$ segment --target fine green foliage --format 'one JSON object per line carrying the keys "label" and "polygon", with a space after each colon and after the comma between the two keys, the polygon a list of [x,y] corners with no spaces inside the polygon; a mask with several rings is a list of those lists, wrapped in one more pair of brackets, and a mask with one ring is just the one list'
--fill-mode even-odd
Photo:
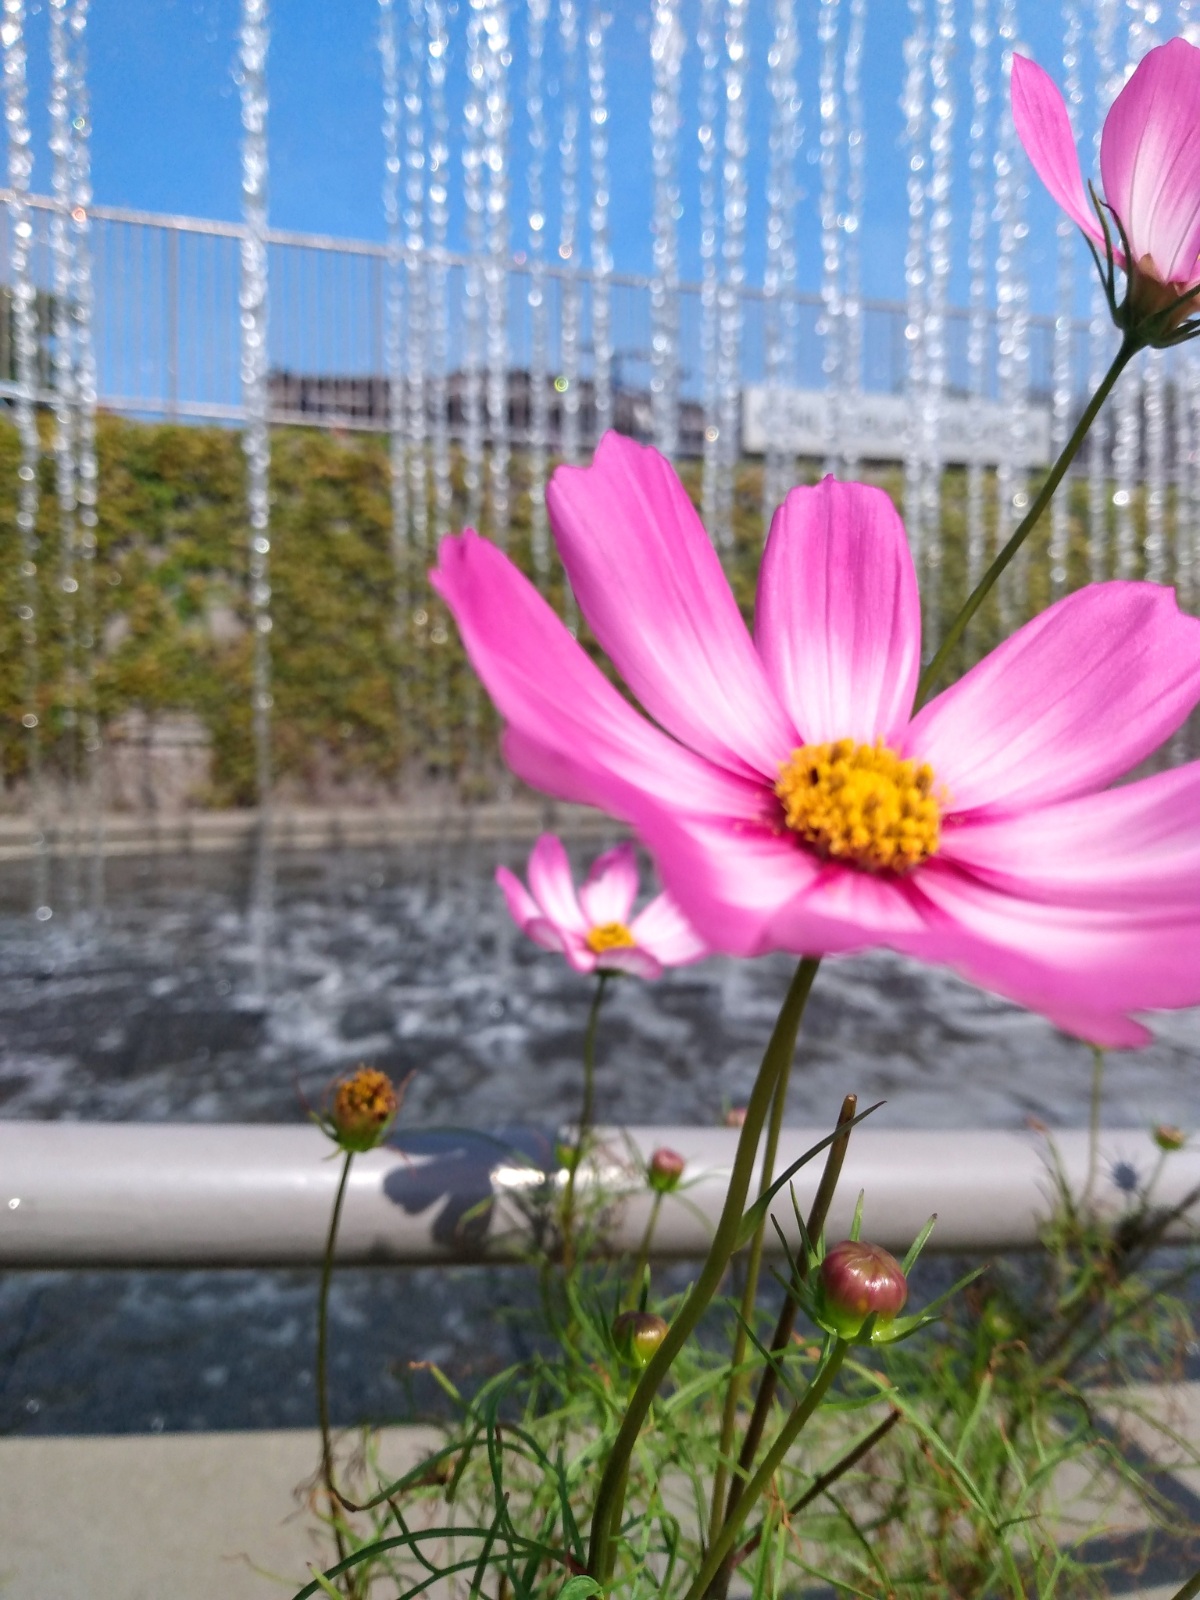
{"label": "fine green foliage", "polygon": [[[737,1586],[760,1600],[807,1592],[888,1600],[954,1600],[965,1595],[1066,1600],[1107,1594],[1114,1571],[1135,1571],[1156,1537],[1199,1538],[1160,1491],[1154,1460],[1165,1453],[1186,1466],[1200,1465],[1196,1445],[1178,1436],[1153,1384],[1177,1376],[1194,1331],[1181,1292],[1198,1265],[1190,1251],[1164,1257],[1160,1245],[1175,1216],[1156,1205],[1149,1181],[1116,1220],[1102,1220],[1067,1189],[1048,1146],[1047,1169],[1059,1201],[1037,1257],[999,1264],[949,1298],[921,1294],[922,1267],[914,1275],[915,1310],[937,1307],[938,1321],[902,1343],[858,1345],[744,1526],[733,1557]],[[585,1596],[588,1527],[600,1468],[610,1453],[636,1376],[613,1343],[611,1322],[632,1291],[629,1261],[561,1267],[542,1256],[536,1354],[467,1397],[444,1372],[433,1375],[455,1410],[441,1446],[396,1483],[379,1482],[368,1435],[365,1476],[341,1492],[374,1499],[365,1515],[338,1510],[337,1523],[351,1556],[341,1566],[347,1596],[414,1596],[457,1574],[463,1595],[545,1600]],[[736,1294],[713,1302],[700,1332],[679,1354],[631,1459],[607,1594],[630,1600],[685,1596],[700,1568],[723,1398],[732,1373],[724,1349],[741,1311]],[[763,1443],[769,1447],[826,1364],[835,1343],[809,1321],[779,1355],[769,1355],[770,1320],[763,1310],[750,1330],[745,1378],[772,1363],[779,1383]],[[541,1236],[554,1254],[562,1176],[528,1201],[542,1212]],[[686,1296],[645,1290],[640,1298],[670,1322]],[[603,1231],[605,1199],[593,1194],[580,1228]],[[1108,1535],[1132,1509],[1141,1532],[1115,1545]],[[790,1253],[779,1283],[795,1278],[797,1260]]]}
{"label": "fine green foliage", "polygon": [[[71,708],[93,703],[104,727],[132,710],[154,716],[186,710],[198,717],[213,741],[212,805],[254,803],[246,560],[245,470],[240,435],[228,429],[145,423],[100,416],[98,522],[95,562],[76,565],[81,591],[64,597],[61,520],[55,500],[50,418],[44,417],[38,525],[36,688],[31,690],[19,609],[26,601],[16,510],[18,444],[12,424],[0,421],[0,780],[18,784],[27,767],[30,739],[20,720],[33,702],[50,776],[79,763]],[[452,510],[440,520],[431,497],[426,547],[394,539],[386,440],[290,428],[272,434],[272,732],[274,768],[286,792],[314,798],[331,789],[375,794],[440,778],[467,796],[487,792],[499,781],[494,714],[466,666],[452,623],[427,584],[437,534],[462,527],[468,514],[460,459],[452,460]],[[942,533],[922,564],[927,642],[939,638],[967,593],[969,474],[952,468],[942,478]],[[998,590],[988,598],[951,667],[955,675],[1051,598],[1047,516]],[[763,536],[761,464],[745,460],[737,472],[733,543],[725,555],[731,583],[749,621]],[[565,588],[557,558],[536,572],[530,510],[530,463],[518,452],[512,460],[512,515],[503,537],[510,554],[562,614]],[[1085,484],[1071,484],[1067,587],[1088,581]],[[990,472],[981,478],[986,533],[981,552],[988,559],[996,547],[996,481]],[[902,506],[903,475],[897,470],[864,471]],[[700,463],[683,463],[683,481],[698,502]],[[81,646],[93,613],[96,656]],[[1132,507],[1141,551],[1141,503]],[[484,503],[481,530],[494,534]]]}

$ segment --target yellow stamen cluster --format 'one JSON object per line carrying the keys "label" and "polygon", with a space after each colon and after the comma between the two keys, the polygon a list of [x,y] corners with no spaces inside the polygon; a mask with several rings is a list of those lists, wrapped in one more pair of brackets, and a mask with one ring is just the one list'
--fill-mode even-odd
{"label": "yellow stamen cluster", "polygon": [[635,947],[636,941],[630,931],[624,924],[613,922],[592,927],[585,936],[585,941],[588,947],[593,953],[598,955],[613,949]]}
{"label": "yellow stamen cluster", "polygon": [[868,745],[844,738],[831,743],[801,746],[781,768],[775,791],[783,805],[786,824],[821,856],[845,861],[873,872],[906,873],[936,851],[939,841],[940,809],[932,794],[934,776],[930,766],[903,759],[880,743]]}

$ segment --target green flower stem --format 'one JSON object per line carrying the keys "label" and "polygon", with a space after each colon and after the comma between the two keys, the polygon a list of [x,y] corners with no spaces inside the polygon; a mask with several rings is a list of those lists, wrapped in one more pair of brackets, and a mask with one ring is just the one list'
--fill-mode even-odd
{"label": "green flower stem", "polygon": [[998,579],[1014,557],[1038,521],[1079,449],[1092,424],[1124,368],[1144,344],[1137,334],[1127,332],[1112,363],[1084,411],[1077,425],[1043,483],[1029,510],[965,603],[920,679],[914,703],[914,712],[920,709],[930,697],[968,625]]}
{"label": "green flower stem", "polygon": [[354,1152],[346,1149],[338,1183],[323,1256],[317,1310],[316,1383],[318,1414],[322,1448],[322,1478],[328,1497],[335,1541],[339,1562],[346,1560],[347,1550],[337,1511],[340,1498],[335,1487],[328,1391],[328,1306],[336,1241]]}
{"label": "green flower stem", "polygon": [[[729,1462],[733,1453],[738,1410],[745,1382],[743,1370],[748,1342],[748,1329],[755,1312],[767,1220],[765,1215],[751,1242],[747,1257],[746,1274],[730,1360],[730,1375],[726,1390],[712,1490],[709,1527],[709,1542],[715,1537],[724,1515],[729,1482]],[[759,1196],[768,1192],[773,1180],[791,1066],[790,1060],[776,1086],[770,1112],[759,1183]]]}
{"label": "green flower stem", "polygon": [[[901,1421],[903,1413],[894,1406],[882,1421],[831,1466],[813,1480],[807,1489],[787,1507],[787,1519],[794,1518],[822,1495],[869,1453]],[[755,1553],[763,1540],[765,1523],[727,1560],[726,1567],[731,1570],[742,1564]]]}
{"label": "green flower stem", "polygon": [[751,1479],[739,1504],[726,1519],[718,1536],[710,1545],[700,1570],[683,1600],[702,1600],[719,1574],[728,1556],[734,1551],[738,1533],[750,1510],[761,1497],[795,1441],[821,1402],[841,1367],[850,1346],[846,1340],[836,1338],[803,1397],[793,1409],[779,1434]]}
{"label": "green flower stem", "polygon": [[583,1054],[583,1093],[575,1148],[568,1175],[562,1210],[562,1265],[567,1271],[573,1266],[575,1254],[575,1208],[577,1173],[589,1143],[594,1117],[595,1075],[595,1051],[600,1011],[610,976],[608,972],[600,971],[586,1024]]}
{"label": "green flower stem", "polygon": [[1100,1047],[1093,1047],[1093,1069],[1092,1073],[1089,1124],[1088,1161],[1085,1186],[1082,1197],[1082,1203],[1085,1209],[1090,1206],[1098,1170],[1100,1125],[1105,1057]]}
{"label": "green flower stem", "polygon": [[[726,1519],[733,1514],[741,1498],[763,1436],[778,1384],[778,1371],[774,1364],[768,1364],[764,1369],[739,1458],[737,1475],[733,1479],[724,1513]],[[806,1224],[810,1239],[815,1241],[823,1232],[842,1168],[850,1136],[847,1124],[852,1122],[857,1110],[857,1095],[851,1094],[844,1097],[836,1125],[846,1131],[830,1145],[819,1184]],[[790,1344],[798,1303],[794,1293],[789,1292],[781,1307],[770,1347],[772,1354],[781,1355]],[[740,1554],[726,1563],[718,1593],[726,1589],[734,1568],[745,1556]],[[807,1274],[807,1254],[802,1251],[796,1263],[802,1273]]]}
{"label": "green flower stem", "polygon": [[654,1192],[654,1197],[631,1280],[627,1300],[627,1308],[638,1309],[642,1287],[649,1264],[650,1251],[665,1193],[659,1190]]}
{"label": "green flower stem", "polygon": [[1172,1598],[1172,1600],[1195,1600],[1195,1597],[1200,1596],[1200,1571],[1195,1576],[1183,1585]]}
{"label": "green flower stem", "polygon": [[766,1049],[747,1108],[725,1200],[709,1252],[699,1276],[634,1390],[601,1478],[592,1517],[588,1572],[594,1578],[607,1569],[610,1530],[619,1524],[622,1479],[651,1405],[675,1358],[699,1322],[717,1290],[737,1245],[760,1138],[778,1082],[790,1063],[806,1001],[819,966],[819,958],[805,957],[798,965]]}

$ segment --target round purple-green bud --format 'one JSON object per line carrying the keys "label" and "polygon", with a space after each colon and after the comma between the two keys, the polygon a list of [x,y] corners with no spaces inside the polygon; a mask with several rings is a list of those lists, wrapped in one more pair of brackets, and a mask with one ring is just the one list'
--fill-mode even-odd
{"label": "round purple-green bud", "polygon": [[846,1239],[827,1252],[820,1266],[818,1299],[822,1322],[841,1338],[853,1339],[860,1333],[868,1318],[875,1317],[874,1327],[879,1330],[891,1323],[904,1307],[908,1292],[907,1281],[899,1263],[887,1250],[866,1242]]}
{"label": "round purple-green bud", "polygon": [[612,1325],[612,1336],[618,1352],[628,1364],[641,1368],[646,1366],[667,1334],[668,1324],[661,1316],[643,1311],[628,1310],[618,1314]]}

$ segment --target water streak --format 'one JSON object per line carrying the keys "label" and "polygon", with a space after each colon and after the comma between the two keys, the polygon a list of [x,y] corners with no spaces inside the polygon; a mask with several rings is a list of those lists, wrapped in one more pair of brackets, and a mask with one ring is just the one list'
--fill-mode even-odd
{"label": "water streak", "polygon": [[425,225],[426,168],[423,95],[425,56],[423,0],[409,0],[408,54],[404,77],[403,206],[402,218],[407,301],[405,323],[407,380],[406,429],[408,476],[408,502],[413,546],[424,556],[428,553],[428,523],[429,507],[425,356],[427,320],[427,275]]}
{"label": "water streak", "polygon": [[510,115],[507,83],[511,56],[507,0],[484,0],[485,80],[482,156],[487,175],[484,283],[487,361],[487,414],[489,445],[489,508],[492,536],[503,545],[507,543],[510,523],[510,451],[508,417],[508,342],[507,287],[509,261],[507,145]]}
{"label": "water streak", "polygon": [[42,545],[37,530],[40,445],[36,416],[38,339],[36,293],[32,269],[33,227],[28,201],[34,158],[28,117],[27,56],[24,0],[4,0],[0,40],[3,44],[9,202],[9,269],[16,389],[14,411],[19,444],[17,523],[21,556],[21,601],[17,609],[23,651],[22,726],[26,731],[26,757],[31,809],[36,837],[32,891],[33,915],[39,923],[51,919],[46,803],[44,788],[40,656],[38,643],[49,622],[41,617],[41,586],[38,579]]}
{"label": "water streak", "polygon": [[817,35],[820,51],[818,90],[821,248],[822,252],[821,298],[823,311],[817,328],[822,340],[822,370],[825,394],[828,445],[823,469],[829,474],[837,469],[842,434],[841,395],[841,233],[839,211],[841,153],[844,137],[841,121],[838,62],[840,0],[820,0]]}
{"label": "water streak", "polygon": [[[560,143],[560,210],[559,259],[573,269],[577,267],[579,202],[579,63],[580,33],[577,0],[560,0],[559,33],[562,58],[563,104]],[[560,282],[560,365],[556,388],[560,396],[560,447],[563,458],[574,463],[579,455],[581,293],[577,273],[573,270]]]}
{"label": "water streak", "polygon": [[987,386],[987,356],[991,318],[988,297],[988,240],[991,212],[991,188],[988,179],[988,135],[990,112],[991,50],[990,0],[974,0],[971,30],[972,49],[970,75],[972,113],[969,131],[969,166],[971,201],[967,262],[969,284],[968,309],[967,365],[972,456],[967,475],[967,536],[966,593],[974,588],[983,574],[987,550],[984,468],[978,458],[984,431],[982,406]]}
{"label": "water streak", "polygon": [[651,368],[650,389],[655,443],[669,457],[676,455],[678,443],[679,401],[679,264],[678,231],[680,195],[677,171],[677,148],[680,125],[680,81],[686,38],[679,15],[679,0],[655,0],[650,38],[653,84],[651,103],[651,153],[654,187],[653,216],[653,271],[650,289],[651,315]]}
{"label": "water streak", "polygon": [[[1076,288],[1077,232],[1075,224],[1064,213],[1057,221],[1056,306],[1053,347],[1051,431],[1051,453],[1056,458],[1065,446],[1070,430],[1073,395],[1072,339]],[[1067,0],[1064,5],[1063,90],[1073,136],[1078,144],[1083,100],[1080,53],[1083,30],[1078,0]],[[1050,566],[1051,593],[1055,599],[1064,593],[1067,585],[1072,483],[1069,479],[1051,503]]]}
{"label": "water streak", "polygon": [[271,676],[271,591],[269,579],[270,526],[269,503],[270,444],[268,426],[268,171],[266,67],[269,43],[268,0],[243,0],[240,40],[242,143],[242,198],[241,279],[240,283],[241,373],[244,413],[243,448],[247,463],[247,503],[249,523],[249,600],[253,632],[252,719],[258,828],[250,913],[259,990],[268,990],[274,883],[272,843]]}
{"label": "water streak", "polygon": [[65,902],[73,926],[80,910],[79,870],[82,863],[82,835],[80,805],[80,650],[78,605],[77,410],[72,309],[74,293],[74,239],[70,224],[72,181],[71,76],[68,39],[69,19],[68,0],[50,0],[50,144],[54,206],[50,221],[53,296],[52,303],[55,490],[59,522],[58,605],[64,652],[63,688],[60,709],[65,834]]}
{"label": "water streak", "polygon": [[528,250],[530,266],[527,300],[530,312],[530,417],[529,454],[532,557],[535,577],[544,585],[550,570],[549,528],[545,501],[548,445],[548,315],[545,252],[547,225],[545,194],[545,168],[548,140],[545,111],[544,58],[550,0],[528,0],[526,98],[529,120],[529,157],[526,165]]}
{"label": "water streak", "polygon": [[[796,281],[796,162],[801,140],[800,101],[797,73],[801,42],[796,21],[795,0],[774,0],[772,43],[768,57],[768,90],[772,107],[768,149],[766,253],[764,275],[764,333],[768,423],[779,415],[783,388],[795,370],[797,322]],[[778,430],[770,429],[764,463],[762,515],[764,535],[774,511],[792,484],[793,457],[780,444]]]}
{"label": "water streak", "polygon": [[906,305],[905,345],[906,353],[906,388],[910,404],[910,423],[904,463],[904,518],[914,559],[919,568],[923,557],[924,535],[919,432],[916,423],[925,382],[925,318],[927,279],[926,238],[926,158],[928,103],[927,86],[929,37],[925,0],[909,0],[911,27],[903,45],[906,70],[902,106],[904,114],[908,172],[907,181],[908,225],[905,259]]}
{"label": "water streak", "polygon": [[699,146],[698,165],[701,281],[700,292],[700,349],[702,406],[704,426],[701,510],[704,526],[711,529],[716,521],[720,447],[717,354],[718,255],[720,236],[716,161],[719,139],[720,0],[701,0],[697,44],[700,60],[697,139]]}
{"label": "water streak", "polygon": [[725,16],[725,119],[724,123],[722,277],[718,290],[718,339],[717,360],[719,472],[717,477],[714,527],[710,530],[720,547],[729,548],[733,543],[736,478],[740,449],[740,370],[744,316],[741,296],[745,281],[745,242],[747,203],[748,115],[748,0],[727,0]]}
{"label": "water streak", "polygon": [[613,265],[609,236],[608,110],[604,36],[612,18],[593,3],[587,26],[591,185],[589,220],[591,239],[593,380],[595,427],[597,437],[612,427],[613,418],[612,377],[611,292],[610,281]]}
{"label": "water streak", "polygon": [[447,528],[451,517],[452,489],[448,407],[449,326],[448,282],[449,272],[446,260],[451,158],[446,90],[447,61],[449,42],[444,0],[426,0],[426,75],[429,132],[428,215],[429,268],[427,285],[429,330],[431,443],[435,511],[439,529]]}

